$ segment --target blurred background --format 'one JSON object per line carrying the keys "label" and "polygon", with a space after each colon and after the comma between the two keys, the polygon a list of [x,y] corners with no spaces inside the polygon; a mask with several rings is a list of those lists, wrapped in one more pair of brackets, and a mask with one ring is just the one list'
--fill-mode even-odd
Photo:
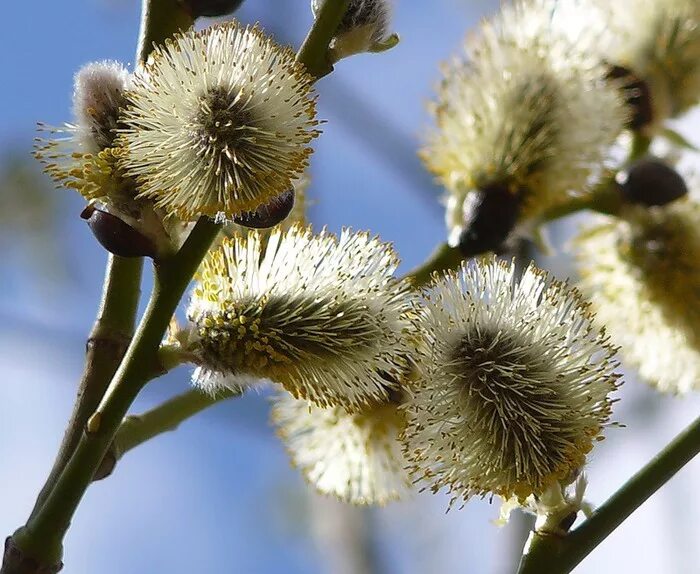
{"label": "blurred background", "polygon": [[[447,497],[424,494],[382,509],[354,509],[312,494],[287,459],[267,420],[268,400],[264,395],[253,395],[218,406],[124,457],[111,478],[91,486],[66,541],[67,574],[137,574],[149,572],[389,574],[448,573],[507,574],[514,572],[528,523],[517,516],[501,530],[490,522],[498,516],[499,502],[475,500],[446,514]],[[110,59],[133,63],[140,13],[139,0],[70,0],[38,3],[3,2],[6,23],[0,44],[5,86],[0,93],[0,413],[0,534],[6,535],[24,522],[51,464],[74,398],[74,388],[82,369],[84,342],[96,312],[106,257],[79,216],[84,200],[69,190],[55,190],[30,156],[36,120],[56,125],[70,120],[72,74],[89,60]],[[402,36],[400,47],[384,55],[363,55],[340,63],[336,73],[320,82],[320,116],[328,121],[312,158],[311,219],[317,227],[369,229],[395,244],[403,258],[402,272],[420,263],[445,236],[438,190],[415,156],[428,121],[425,106],[439,77],[438,64],[456,50],[467,30],[496,9],[497,2],[486,0],[402,0],[397,4],[395,28]],[[700,461],[694,461],[642,507],[575,571],[579,573],[633,572],[637,574],[700,572],[700,496]],[[608,430],[608,439],[595,448],[589,468],[589,500],[599,504],[698,414],[700,397],[674,398],[655,394],[629,374],[614,417],[628,428]],[[298,46],[311,23],[308,0],[247,0],[237,16],[246,23],[258,21],[282,41]],[[187,387],[190,372],[183,367],[149,386],[134,408],[140,411]],[[566,256],[560,255],[542,262],[562,278],[573,275]],[[691,116],[677,125],[691,140],[700,141],[699,120]],[[555,243],[564,240],[576,223],[569,221],[554,229]]]}

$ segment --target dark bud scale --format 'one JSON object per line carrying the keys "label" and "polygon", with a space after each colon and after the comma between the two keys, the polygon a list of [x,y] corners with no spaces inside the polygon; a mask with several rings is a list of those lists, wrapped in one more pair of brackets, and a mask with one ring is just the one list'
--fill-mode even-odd
{"label": "dark bud scale", "polygon": [[190,12],[193,18],[206,17],[213,17],[224,16],[232,13],[239,8],[244,0],[182,0]]}
{"label": "dark bud scale", "polygon": [[294,189],[292,188],[276,197],[266,204],[262,205],[254,211],[246,212],[234,217],[233,221],[237,224],[245,227],[257,229],[263,229],[270,228],[282,222],[290,213],[294,207],[295,197]]}
{"label": "dark bud scale", "polygon": [[638,130],[651,123],[653,119],[652,97],[648,84],[643,80],[637,76],[629,69],[625,67],[617,65],[610,65],[606,74],[606,79],[616,81],[622,90],[626,103],[630,107],[632,114],[627,126],[629,129]]}
{"label": "dark bud scale", "polygon": [[657,158],[651,157],[646,157],[632,164],[629,169],[618,174],[617,182],[620,186],[620,190],[625,200],[629,202],[650,206],[663,206],[688,194],[688,188],[683,178],[674,168]]}
{"label": "dark bud scale", "polygon": [[502,183],[495,183],[483,187],[470,193],[465,200],[465,213],[464,228],[459,238],[458,246],[464,257],[470,257],[490,251],[497,251],[503,244],[514,227],[517,221],[522,201],[522,193],[508,184]]}
{"label": "dark bud scale", "polygon": [[559,526],[564,533],[568,532],[571,528],[575,522],[577,517],[577,512],[572,512],[565,517],[564,517]]}
{"label": "dark bud scale", "polygon": [[149,256],[154,258],[158,253],[152,241],[116,216],[91,205],[82,210],[81,218],[86,220],[96,239],[106,250],[115,255],[128,258]]}

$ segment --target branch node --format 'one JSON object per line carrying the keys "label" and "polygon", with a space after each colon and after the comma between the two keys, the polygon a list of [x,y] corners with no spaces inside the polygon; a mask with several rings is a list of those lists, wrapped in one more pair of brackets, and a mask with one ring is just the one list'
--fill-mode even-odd
{"label": "branch node", "polygon": [[63,568],[63,564],[60,560],[58,564],[48,565],[42,564],[32,557],[25,554],[16,544],[12,536],[8,536],[5,542],[4,556],[2,570],[0,570],[0,574],[8,573],[17,574],[56,574]]}

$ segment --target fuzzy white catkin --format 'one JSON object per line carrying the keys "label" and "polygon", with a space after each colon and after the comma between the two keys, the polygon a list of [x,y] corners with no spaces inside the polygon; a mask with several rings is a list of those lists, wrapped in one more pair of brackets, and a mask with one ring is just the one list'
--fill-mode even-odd
{"label": "fuzzy white catkin", "polygon": [[218,383],[211,373],[219,373],[224,381],[227,376],[269,379],[282,385],[297,398],[305,398],[322,407],[341,406],[354,411],[387,398],[387,379],[382,374],[395,374],[402,370],[404,359],[411,351],[409,341],[411,298],[406,286],[392,276],[399,262],[391,246],[363,233],[344,231],[339,238],[325,231],[314,235],[310,229],[296,225],[287,230],[275,229],[269,235],[253,232],[228,239],[206,258],[200,270],[187,312],[191,325],[191,350],[207,379],[193,381],[206,388]]}
{"label": "fuzzy white catkin", "polygon": [[405,463],[398,436],[403,426],[404,417],[395,405],[388,403],[369,407],[357,413],[349,413],[339,407],[323,409],[285,394],[276,398],[272,411],[272,419],[290,455],[293,465],[299,468],[309,482],[321,493],[333,495],[346,502],[354,504],[384,504],[407,495],[410,489],[410,481],[404,467]]}
{"label": "fuzzy white catkin", "polygon": [[124,170],[139,182],[140,196],[151,199],[168,214],[184,220],[194,220],[201,215],[232,217],[255,209],[289,189],[293,180],[304,172],[312,150],[308,144],[318,135],[312,78],[290,49],[281,47],[256,27],[243,27],[234,21],[197,31],[187,31],[154,50],[148,63],[135,74],[125,117],[126,128],[122,133],[126,156],[123,162]]}
{"label": "fuzzy white catkin", "polygon": [[573,36],[555,32],[552,25],[554,1],[541,0],[533,3],[519,2],[483,24],[478,32],[466,42],[462,53],[445,67],[436,102],[431,108],[436,124],[422,152],[425,163],[446,187],[447,221],[453,244],[464,220],[463,209],[470,193],[494,185],[505,185],[524,192],[523,217],[532,216],[586,192],[601,176],[612,145],[623,129],[628,113],[619,90],[605,81],[602,64],[578,46],[573,39],[586,36],[582,32]]}
{"label": "fuzzy white catkin", "polygon": [[85,151],[96,152],[112,145],[116,134],[119,111],[126,104],[125,93],[129,86],[130,75],[124,66],[114,61],[93,62],[84,66],[76,73],[74,81],[73,107],[79,143]]}
{"label": "fuzzy white catkin", "polygon": [[606,0],[592,0],[591,9],[601,11],[606,14],[608,40],[597,48],[600,58],[617,65],[625,66],[648,84],[650,88],[655,126],[660,126],[666,118],[678,116],[700,101],[700,3],[696,0],[621,0],[613,2]]}
{"label": "fuzzy white catkin", "polygon": [[126,91],[130,85],[130,75],[121,64],[111,61],[104,61],[86,64],[75,74],[74,83],[73,102],[74,122],[55,127],[39,123],[39,130],[44,135],[36,140],[34,156],[43,164],[45,172],[59,185],[77,190],[86,200],[97,200],[107,204],[131,202],[135,193],[133,183],[126,180],[118,165],[122,152],[117,140],[126,99]]}
{"label": "fuzzy white catkin", "polygon": [[417,356],[415,382],[411,385],[406,410],[405,452],[413,475],[435,491],[446,488],[453,494],[453,501],[477,495],[497,494],[503,497],[538,495],[553,484],[570,481],[582,467],[588,453],[610,418],[612,401],[608,395],[617,388],[615,352],[601,332],[592,327],[592,317],[579,295],[531,265],[518,280],[514,265],[493,259],[464,265],[458,272],[447,274],[428,289],[420,326],[426,337],[424,351]]}
{"label": "fuzzy white catkin", "polygon": [[582,289],[592,302],[599,325],[605,326],[614,344],[620,345],[623,363],[637,369],[644,380],[661,391],[682,394],[700,389],[700,204],[695,197],[689,197],[661,207],[648,208],[632,207],[625,210],[619,218],[601,218],[581,233],[574,243]]}

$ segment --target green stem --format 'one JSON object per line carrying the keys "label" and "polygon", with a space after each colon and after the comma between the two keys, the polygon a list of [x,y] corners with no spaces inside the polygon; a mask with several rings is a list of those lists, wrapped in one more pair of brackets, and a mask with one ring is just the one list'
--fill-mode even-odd
{"label": "green stem", "polygon": [[[141,258],[126,259],[110,255],[106,272],[101,305],[94,325],[87,342],[85,366],[72,413],[55,461],[47,479],[38,496],[30,516],[35,516],[74,451],[88,418],[95,410],[122,359],[133,334],[139,298],[143,262]],[[193,20],[177,0],[153,0],[143,2],[141,30],[137,57],[140,62],[145,62],[154,45],[177,32],[191,27]],[[163,17],[169,13],[172,17]]]}
{"label": "green stem", "polygon": [[538,218],[539,224],[548,223],[584,211],[590,211],[606,215],[613,215],[618,214],[622,206],[622,199],[613,177],[610,176],[602,180],[597,188],[582,196],[573,198],[567,202],[544,211]]}
{"label": "green stem", "polygon": [[632,141],[631,148],[628,155],[628,162],[633,162],[641,158],[648,153],[652,142],[652,139],[648,136],[635,132],[632,137]]}
{"label": "green stem", "polygon": [[37,498],[31,516],[35,515],[50,492],[77,445],[87,420],[97,407],[104,394],[124,355],[133,334],[140,293],[140,287],[143,263],[141,258],[127,259],[110,255],[107,265],[101,302],[94,325],[87,341],[85,365],[73,410],[56,459],[47,479]]}
{"label": "green stem", "polygon": [[14,536],[15,544],[27,554],[45,564],[54,564],[61,560],[62,541],[74,513],[111,443],[128,409],[153,372],[153,365],[157,360],[161,339],[190,280],[219,230],[219,226],[205,218],[201,218],[178,253],[156,265],[153,292],[144,316],[124,359],[98,409],[90,419],[75,452],[38,513],[28,521],[25,527],[17,531]]}
{"label": "green stem", "polygon": [[[573,198],[564,204],[558,205],[542,213],[538,219],[538,226],[586,210],[594,211],[598,213],[612,215],[619,212],[621,205],[620,195],[615,188],[615,182],[607,177],[597,189],[584,196]],[[422,287],[429,282],[434,274],[456,269],[460,266],[464,258],[457,247],[451,247],[446,243],[440,245],[424,263],[406,275],[406,279],[416,288]]]}
{"label": "green stem", "polygon": [[161,44],[168,38],[179,32],[185,31],[191,27],[194,22],[192,17],[181,1],[177,0],[143,0],[142,8],[140,34],[138,43],[137,58],[139,62],[144,63],[155,46]]}
{"label": "green stem", "polygon": [[421,265],[413,270],[405,276],[405,280],[409,281],[414,288],[419,288],[427,284],[432,280],[433,274],[455,269],[459,267],[464,258],[459,249],[455,247],[451,247],[446,243],[438,246],[428,259]]}
{"label": "green stem", "polygon": [[700,416],[669,444],[658,455],[627,482],[588,519],[579,527],[566,536],[553,540],[551,536],[546,536],[533,532],[523,556],[518,574],[566,574],[570,572],[611,533],[652,495],[700,452]]}
{"label": "green stem", "polygon": [[314,24],[298,52],[297,60],[305,65],[309,73],[317,79],[323,77],[333,71],[333,67],[328,48],[330,41],[340,24],[349,4],[349,0],[326,0],[317,16]]}
{"label": "green stem", "polygon": [[[615,215],[619,213],[622,207],[622,199],[614,179],[614,175],[605,176],[597,187],[588,193],[579,197],[574,197],[565,203],[559,204],[541,213],[537,218],[536,225],[540,226],[584,211],[590,211],[606,215]],[[416,289],[430,282],[434,273],[457,269],[464,259],[456,247],[451,247],[446,243],[439,246],[428,260],[408,274],[406,278]],[[652,140],[648,137],[635,132],[627,161],[632,162],[646,154],[649,149]]]}
{"label": "green stem", "polygon": [[129,451],[163,433],[176,430],[181,423],[210,407],[226,400],[240,396],[242,391],[226,389],[215,395],[209,394],[193,389],[172,398],[152,409],[139,415],[131,415],[126,417],[121,424],[106,457],[111,471],[118,460]]}

